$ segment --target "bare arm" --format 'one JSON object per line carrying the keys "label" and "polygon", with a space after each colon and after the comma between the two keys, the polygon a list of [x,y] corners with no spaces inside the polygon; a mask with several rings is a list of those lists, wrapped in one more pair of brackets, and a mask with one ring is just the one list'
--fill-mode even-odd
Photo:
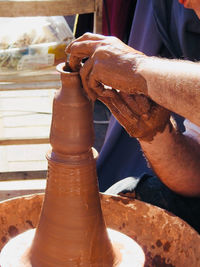
{"label": "bare arm", "polygon": [[176,192],[183,195],[190,196],[200,196],[200,144],[193,138],[184,134],[182,134],[178,131],[172,126],[167,125],[165,131],[157,134],[151,142],[147,142],[140,140],[140,143],[145,155],[155,172],[162,181],[166,185],[171,189]]}
{"label": "bare arm", "polygon": [[[175,112],[187,118],[196,124],[200,126],[200,63],[194,63],[187,61],[179,61],[155,58],[137,54],[139,52],[127,46],[116,38],[97,35],[86,34],[75,41],[67,48],[67,53],[71,53],[71,62],[78,62],[84,57],[89,57],[81,71],[82,82],[87,93],[93,99],[98,98],[108,106],[115,116],[130,135],[139,138],[141,145],[148,160],[159,177],[169,188],[181,194],[191,196],[200,196],[200,145],[196,141],[185,135],[178,133],[173,127],[170,132],[168,126],[164,129],[168,119],[168,113],[162,108],[147,101],[147,110],[143,110],[144,99],[141,98],[142,95],[147,95],[154,101],[167,109]],[[139,97],[134,96],[128,97],[123,94],[137,94],[143,94]],[[115,91],[109,90],[105,90],[104,84],[117,90]],[[119,90],[121,92],[116,95]]]}
{"label": "bare arm", "polygon": [[145,79],[147,83],[148,91],[148,95],[157,103],[166,108],[179,114],[188,119],[199,126],[200,126],[200,63],[194,63],[189,61],[175,60],[171,60],[156,58],[143,57],[138,59],[140,61],[138,65],[138,71]]}
{"label": "bare arm", "polygon": [[200,104],[200,63],[194,63],[189,61],[164,59],[146,56],[121,42],[118,38],[108,37],[87,33],[70,44],[66,51],[71,54],[70,59],[71,65],[78,62],[85,57],[89,57],[89,59],[80,72],[84,86],[89,96],[94,99],[98,96],[102,94],[103,87],[101,85],[106,85],[128,94],[141,93],[149,96],[158,104],[187,118],[196,124],[200,126],[200,114],[199,110]]}

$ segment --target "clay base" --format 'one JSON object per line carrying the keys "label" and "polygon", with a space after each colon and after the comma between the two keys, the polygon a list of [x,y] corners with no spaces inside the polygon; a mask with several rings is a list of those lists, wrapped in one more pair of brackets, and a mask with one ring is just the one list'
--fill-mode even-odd
{"label": "clay base", "polygon": [[[4,247],[1,252],[0,259],[0,267],[32,267],[30,260],[30,250],[31,246],[35,233],[35,229],[29,230],[25,232],[10,240]],[[145,258],[143,251],[137,243],[127,236],[121,233],[107,228],[109,237],[112,243],[117,255],[119,259],[118,263],[114,267],[125,267],[129,266],[134,267],[139,267],[144,266]]]}

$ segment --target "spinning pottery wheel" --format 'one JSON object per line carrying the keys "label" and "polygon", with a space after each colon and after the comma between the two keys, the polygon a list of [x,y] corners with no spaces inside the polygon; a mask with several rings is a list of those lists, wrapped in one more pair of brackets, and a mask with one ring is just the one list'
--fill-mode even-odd
{"label": "spinning pottery wheel", "polygon": [[[0,267],[7,267],[30,266],[37,267],[71,267],[76,266],[98,267],[161,266],[200,266],[200,237],[194,230],[181,220],[163,210],[142,202],[114,196],[101,195],[101,206],[98,192],[95,161],[96,153],[91,147],[93,143],[92,108],[90,101],[86,98],[81,87],[79,73],[72,73],[64,71],[64,64],[60,64],[57,69],[61,72],[62,87],[54,99],[53,115],[50,138],[52,149],[47,156],[49,165],[48,172],[47,186],[45,195],[36,195],[18,198],[0,203],[0,239],[2,251],[0,257]],[[110,230],[107,233],[105,225],[124,234]],[[24,233],[22,232],[37,226],[37,230],[30,230]],[[146,259],[144,264],[144,250]],[[101,208],[102,207],[104,217],[103,219]],[[7,243],[10,238],[16,236]]]}

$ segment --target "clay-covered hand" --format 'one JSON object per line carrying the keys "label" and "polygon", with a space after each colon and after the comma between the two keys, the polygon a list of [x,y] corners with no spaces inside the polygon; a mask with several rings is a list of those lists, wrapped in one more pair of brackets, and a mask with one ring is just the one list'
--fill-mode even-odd
{"label": "clay-covered hand", "polygon": [[110,96],[100,96],[98,99],[102,101],[110,110],[115,117],[124,128],[128,132],[130,136],[135,137],[141,140],[150,142],[158,132],[163,132],[166,126],[169,121],[170,116],[170,112],[166,109],[160,106],[153,101],[149,98],[143,95],[138,94],[132,95],[128,95],[122,92],[118,92],[113,89],[110,92]]}
{"label": "clay-covered hand", "polygon": [[72,42],[66,49],[66,53],[70,54],[69,63],[73,70],[77,70],[82,59],[88,58],[84,65],[80,70],[80,72],[84,88],[89,97],[93,100],[97,98],[99,90],[101,91],[104,89],[104,85],[108,86],[129,94],[138,93],[147,94],[147,87],[145,79],[137,72],[137,68],[138,62],[142,60],[146,56],[140,52],[128,46],[115,37],[111,37],[95,34],[87,33]]}

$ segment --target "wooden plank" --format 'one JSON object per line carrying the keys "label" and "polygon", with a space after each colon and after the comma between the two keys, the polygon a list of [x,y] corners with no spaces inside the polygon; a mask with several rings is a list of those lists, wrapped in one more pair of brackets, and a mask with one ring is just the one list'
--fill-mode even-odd
{"label": "wooden plank", "polygon": [[103,1],[101,0],[95,0],[95,8],[94,19],[94,23],[93,32],[96,33],[97,33],[101,34],[102,32],[102,23],[103,17],[102,19],[103,14],[102,16],[103,10]]}
{"label": "wooden plank", "polygon": [[36,179],[38,180],[29,180],[23,181],[25,180],[19,181],[8,181],[0,182],[0,201],[11,198],[16,197],[20,197],[18,196],[33,194],[37,193],[41,193],[45,191],[46,185],[46,180],[42,179],[44,180]]}
{"label": "wooden plank", "polygon": [[47,176],[47,171],[45,170],[32,170],[28,171],[24,171],[8,172],[0,172],[0,181],[18,180],[26,180],[41,179],[45,179]]}
{"label": "wooden plank", "polygon": [[56,71],[55,67],[54,67],[44,70],[33,71],[17,72],[2,72],[0,75],[0,91],[24,90],[52,89],[53,88],[57,89],[60,88],[61,84],[60,79],[60,74]]}
{"label": "wooden plank", "polygon": [[45,91],[37,90],[31,91],[13,91],[1,92],[0,97],[0,122],[1,126],[0,137],[1,145],[8,145],[13,144],[21,145],[26,143],[29,144],[46,144],[50,141],[48,141],[51,118],[52,103],[55,90],[51,90]]}
{"label": "wooden plank", "polygon": [[29,91],[9,91],[0,93],[0,140],[2,141],[0,145],[0,171],[2,172],[38,170],[47,170],[47,162],[45,156],[50,147],[49,144],[49,131],[51,120],[52,99],[56,90],[51,90],[45,91],[37,90]]}
{"label": "wooden plank", "polygon": [[[40,145],[26,145],[18,146],[14,145],[10,146],[1,146],[1,151],[0,149],[1,154],[0,163],[0,171],[2,175],[6,173],[13,172],[25,172],[34,171],[47,170],[47,165],[46,154],[48,150],[49,152],[50,146],[49,144],[42,144]],[[40,179],[42,177],[36,176]]]}
{"label": "wooden plank", "polygon": [[34,71],[23,71],[17,72],[13,71],[3,72],[0,73],[0,83],[5,83],[5,84],[10,82],[11,83],[22,83],[41,82],[46,81],[44,82],[50,81],[48,82],[55,81],[60,81],[60,74],[56,71],[55,67],[52,67],[47,69]]}
{"label": "wooden plank", "polygon": [[0,139],[0,144],[1,146],[12,145],[21,145],[38,144],[47,144],[49,143],[49,139],[48,137],[44,138],[46,137],[37,138],[39,137],[35,138],[37,137],[33,137],[29,138],[8,138]]}
{"label": "wooden plank", "polygon": [[6,17],[29,16],[62,16],[78,14],[89,13],[93,13],[95,10],[95,1],[93,0],[34,0],[36,1],[28,0],[23,0],[25,1],[17,0],[11,0],[7,1],[5,0],[1,0],[0,3],[0,17]]}
{"label": "wooden plank", "polygon": [[40,90],[47,89],[56,89],[60,88],[61,84],[60,81],[46,81],[48,82],[43,81],[45,82],[40,82],[22,83],[8,82],[4,82],[0,83],[0,91],[23,90],[35,90],[42,89]]}

